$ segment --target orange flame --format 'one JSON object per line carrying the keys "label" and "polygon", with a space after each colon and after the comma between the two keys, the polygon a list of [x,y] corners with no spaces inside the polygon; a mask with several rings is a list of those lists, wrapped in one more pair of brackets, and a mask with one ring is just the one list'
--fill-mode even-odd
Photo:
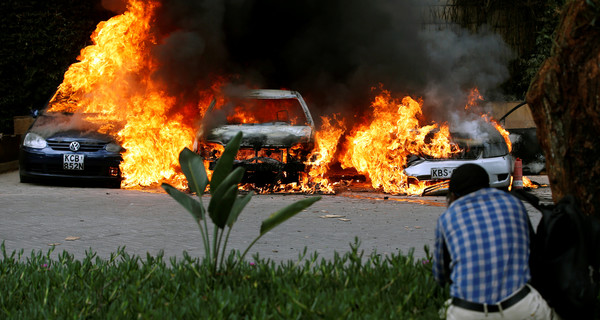
{"label": "orange flame", "polygon": [[240,101],[233,107],[233,111],[227,118],[227,123],[245,124],[270,122],[275,120],[279,121],[288,122],[292,125],[300,125],[300,117],[297,113],[300,111],[295,104],[295,101],[291,99],[287,100],[279,99],[276,101],[262,100],[259,104],[255,101]]}
{"label": "orange flame", "polygon": [[[176,100],[165,93],[164,85],[149,77],[157,67],[156,61],[149,55],[151,46],[156,45],[158,41],[150,32],[155,10],[159,5],[158,1],[130,0],[126,12],[99,24],[92,36],[93,44],[82,50],[77,63],[71,65],[65,74],[64,80],[49,103],[49,111],[66,112],[77,112],[90,114],[90,120],[99,123],[122,123],[118,132],[112,132],[125,149],[121,169],[124,179],[121,187],[129,188],[141,186],[152,186],[164,181],[179,187],[185,187],[185,179],[178,167],[178,154],[185,147],[190,147],[195,133],[190,120],[185,115],[171,112]],[[209,103],[202,101],[196,106],[190,106],[199,117]]]}
{"label": "orange flame", "polygon": [[422,114],[421,108],[422,104],[407,96],[400,101],[392,97],[389,91],[384,90],[381,94],[377,96],[372,104],[373,121],[366,125],[362,125],[355,129],[347,139],[347,151],[341,161],[343,167],[354,167],[358,172],[368,175],[374,188],[381,188],[384,192],[395,193],[419,194],[425,186],[423,183],[416,186],[408,184],[408,178],[403,171],[408,156],[412,154],[422,154],[437,157],[444,157],[458,151],[458,147],[452,144],[449,139],[449,131],[447,125],[440,126],[436,124],[421,126],[417,118]]}
{"label": "orange flame", "polygon": [[307,179],[303,183],[303,191],[308,192],[313,192],[318,191],[326,193],[334,193],[333,187],[325,176],[328,171],[330,165],[334,158],[340,138],[346,129],[343,120],[339,120],[337,114],[331,119],[327,117],[322,117],[322,126],[315,136],[315,147],[311,155],[311,160],[306,163],[310,168]]}
{"label": "orange flame", "polygon": [[472,108],[477,105],[478,101],[483,101],[484,99],[477,88],[474,88],[469,92],[467,104],[465,106],[465,110],[471,109]]}
{"label": "orange flame", "polygon": [[527,188],[536,189],[540,187],[541,186],[545,186],[547,185],[542,185],[534,183],[527,177],[525,176],[522,177],[523,183],[523,187]]}
{"label": "orange flame", "polygon": [[509,153],[512,151],[512,143],[510,139],[510,133],[501,125],[496,121],[486,114],[483,114],[482,117],[483,119],[493,125],[497,131],[501,134],[507,145]]}
{"label": "orange flame", "polygon": [[508,151],[511,152],[512,150],[512,143],[510,139],[510,133],[496,121],[490,119],[489,122],[500,132],[504,139],[508,147]]}
{"label": "orange flame", "polygon": [[[512,143],[509,136],[509,132],[501,125],[497,121],[493,120],[490,116],[486,114],[482,114],[482,118],[486,121],[492,124],[499,132],[503,137],[508,147],[510,153],[512,149]],[[479,101],[484,101],[484,97],[482,96],[477,88],[473,88],[469,93],[466,106],[465,105],[465,110],[474,110],[477,105]]]}

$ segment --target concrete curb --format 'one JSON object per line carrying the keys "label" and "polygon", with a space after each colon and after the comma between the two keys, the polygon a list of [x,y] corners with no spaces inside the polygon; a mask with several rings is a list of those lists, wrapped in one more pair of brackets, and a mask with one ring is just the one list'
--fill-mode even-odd
{"label": "concrete curb", "polygon": [[3,173],[16,170],[19,168],[19,164],[18,160],[13,160],[15,161],[3,162],[5,163],[0,163],[0,173]]}

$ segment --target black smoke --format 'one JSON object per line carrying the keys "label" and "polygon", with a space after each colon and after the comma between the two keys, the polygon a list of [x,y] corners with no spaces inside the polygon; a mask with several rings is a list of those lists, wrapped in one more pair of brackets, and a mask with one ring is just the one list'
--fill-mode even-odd
{"label": "black smoke", "polygon": [[193,99],[195,93],[211,84],[215,76],[221,74],[237,75],[235,82],[266,88],[286,88],[300,91],[309,102],[316,116],[333,112],[359,114],[367,108],[372,95],[371,88],[381,85],[395,93],[424,98],[430,113],[444,119],[446,112],[463,106],[469,89],[476,85],[483,94],[490,93],[507,79],[510,52],[500,37],[488,32],[473,34],[463,30],[428,31],[422,18],[427,16],[427,1],[417,0],[285,0],[162,0],[156,16],[155,29],[159,42],[152,52],[161,64],[154,76],[167,84],[172,94],[184,100]]}

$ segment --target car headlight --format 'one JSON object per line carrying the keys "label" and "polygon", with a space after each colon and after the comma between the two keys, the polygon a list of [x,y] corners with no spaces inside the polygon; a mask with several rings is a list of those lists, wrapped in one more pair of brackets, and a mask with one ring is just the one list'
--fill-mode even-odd
{"label": "car headlight", "polygon": [[30,132],[28,132],[25,136],[24,140],[23,141],[23,146],[32,148],[41,149],[46,147],[47,146],[47,142],[46,141],[43,137],[38,134]]}
{"label": "car headlight", "polygon": [[122,151],[122,147],[119,145],[115,143],[110,143],[105,146],[106,151],[111,152],[117,153]]}

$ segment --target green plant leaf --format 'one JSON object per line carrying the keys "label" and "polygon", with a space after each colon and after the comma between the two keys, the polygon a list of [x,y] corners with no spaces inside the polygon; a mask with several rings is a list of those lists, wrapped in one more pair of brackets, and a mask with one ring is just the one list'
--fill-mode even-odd
{"label": "green plant leaf", "polygon": [[209,182],[203,161],[203,158],[186,147],[180,153],[179,158],[179,162],[182,170],[187,179],[190,190],[195,193],[200,197],[201,197]]}
{"label": "green plant leaf", "polygon": [[264,220],[261,224],[260,231],[260,235],[263,235],[285,221],[304,209],[310,206],[317,201],[321,199],[321,197],[311,197],[296,202],[281,209],[274,213],[268,218]]}
{"label": "green plant leaf", "polygon": [[239,149],[242,137],[242,132],[238,132],[227,144],[223,153],[216,163],[215,166],[210,183],[210,193],[215,193],[222,181],[228,176],[231,171],[233,167],[233,162],[236,155]]}
{"label": "green plant leaf", "polygon": [[217,189],[212,191],[211,199],[209,203],[208,208],[209,213],[214,211],[221,203],[222,199],[221,199],[225,193],[231,186],[235,185],[237,186],[240,182],[243,176],[245,169],[241,167],[238,167],[227,175],[219,185]]}
{"label": "green plant leaf", "polygon": [[205,214],[203,205],[198,201],[184,193],[180,191],[174,187],[164,182],[161,186],[166,192],[186,209],[194,218],[197,222],[204,219]]}
{"label": "green plant leaf", "polygon": [[253,192],[249,192],[246,196],[242,197],[238,197],[236,198],[227,221],[227,226],[231,229],[233,225],[237,220],[238,216],[240,215],[242,211],[249,202],[253,196]]}
{"label": "green plant leaf", "polygon": [[214,223],[220,228],[223,228],[227,222],[236,198],[238,190],[238,186],[245,172],[244,168],[238,167],[228,174],[226,178],[221,182],[219,186],[213,194],[209,203],[208,208],[209,215]]}
{"label": "green plant leaf", "polygon": [[234,203],[238,192],[238,185],[231,185],[222,195],[218,195],[220,200],[216,206],[214,206],[212,211],[209,210],[209,215],[216,226],[221,229],[225,227],[231,213],[232,209]]}

